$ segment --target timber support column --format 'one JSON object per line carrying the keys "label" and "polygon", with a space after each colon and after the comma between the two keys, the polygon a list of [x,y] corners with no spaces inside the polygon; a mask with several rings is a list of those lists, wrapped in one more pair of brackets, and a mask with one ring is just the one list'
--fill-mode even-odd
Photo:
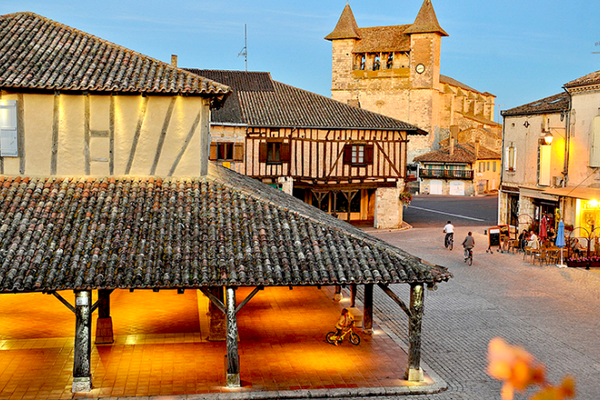
{"label": "timber support column", "polygon": [[424,305],[424,288],[422,283],[417,283],[415,284],[411,284],[410,301],[409,330],[409,345],[408,364],[405,379],[412,381],[424,381],[423,372],[420,366],[421,350],[421,330]]}
{"label": "timber support column", "polygon": [[99,289],[98,292],[98,315],[96,329],[96,333],[95,344],[110,344],[114,343],[112,319],[110,315],[110,295],[113,290]]}
{"label": "timber support column", "polygon": [[92,390],[91,363],[91,291],[75,291],[75,304],[76,326],[74,349],[74,357],[73,376],[72,393],[88,392]]}
{"label": "timber support column", "polygon": [[371,335],[373,332],[373,284],[365,284],[364,291],[364,300],[363,307],[364,305],[363,316],[363,333]]}
{"label": "timber support column", "polygon": [[334,300],[337,301],[341,301],[343,297],[342,293],[341,292],[341,286],[339,285],[335,285],[335,289]]}
{"label": "timber support column", "polygon": [[231,287],[226,287],[226,307],[227,329],[227,338],[226,342],[227,350],[227,356],[226,387],[236,388],[241,386],[240,375],[240,370],[238,348],[237,337],[238,335],[236,301],[235,288]]}

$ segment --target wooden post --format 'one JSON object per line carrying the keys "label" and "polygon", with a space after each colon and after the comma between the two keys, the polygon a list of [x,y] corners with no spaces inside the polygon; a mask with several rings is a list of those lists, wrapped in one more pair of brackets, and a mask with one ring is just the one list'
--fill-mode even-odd
{"label": "wooden post", "polygon": [[365,284],[364,293],[364,304],[363,302],[364,307],[363,314],[363,333],[371,335],[373,332],[373,284]]}
{"label": "wooden post", "polygon": [[[226,341],[226,317],[224,313],[210,300],[208,309],[209,311],[209,332],[208,341]],[[219,300],[224,301],[223,287],[215,287],[209,289],[212,294]]]}
{"label": "wooden post", "polygon": [[335,285],[335,289],[334,300],[337,301],[343,300],[342,299],[343,297],[341,291],[341,286],[339,285]]}
{"label": "wooden post", "polygon": [[405,379],[412,381],[423,381],[424,379],[422,370],[420,366],[421,344],[421,330],[424,302],[424,288],[422,283],[411,284],[410,303],[409,328],[409,345],[408,364]]}
{"label": "wooden post", "polygon": [[356,298],[357,290],[357,285],[355,284],[351,284],[351,303],[350,307],[355,307]]}
{"label": "wooden post", "polygon": [[236,310],[236,301],[235,288],[231,287],[226,287],[226,297],[227,339],[226,343],[227,349],[227,357],[226,386],[234,388],[240,387],[240,370],[238,350],[237,340],[238,332]]}
{"label": "wooden post", "polygon": [[92,390],[91,363],[91,315],[90,311],[91,305],[91,291],[75,291],[75,304],[76,326],[74,349],[74,357],[73,376],[72,393],[88,392]]}
{"label": "wooden post", "polygon": [[112,319],[110,315],[110,295],[113,290],[99,289],[98,292],[98,315],[96,329],[96,333],[95,344],[110,344],[114,343]]}

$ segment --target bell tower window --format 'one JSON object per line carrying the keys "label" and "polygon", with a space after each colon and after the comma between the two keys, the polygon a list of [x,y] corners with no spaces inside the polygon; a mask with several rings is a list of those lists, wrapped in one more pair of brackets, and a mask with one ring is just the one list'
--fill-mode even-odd
{"label": "bell tower window", "polygon": [[387,59],[386,68],[388,69],[392,69],[393,67],[393,53],[389,53]]}
{"label": "bell tower window", "polygon": [[376,71],[380,69],[381,64],[380,55],[378,54],[376,54],[374,58],[373,70]]}

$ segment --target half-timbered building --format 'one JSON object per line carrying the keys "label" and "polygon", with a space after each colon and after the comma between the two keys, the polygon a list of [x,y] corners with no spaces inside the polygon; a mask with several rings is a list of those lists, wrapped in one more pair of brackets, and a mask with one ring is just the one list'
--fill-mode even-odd
{"label": "half-timbered building", "polygon": [[[227,86],[156,60],[30,12],[0,16],[0,113],[1,123],[0,190],[0,301],[9,294],[44,293],[54,296],[72,312],[75,320],[72,392],[88,392],[97,387],[93,380],[92,346],[113,343],[110,293],[121,290],[178,291],[194,290],[209,298],[225,327],[226,354],[223,377],[216,385],[240,387],[237,314],[258,292],[269,287],[364,285],[364,319],[367,330],[372,322],[373,287],[378,286],[398,303],[408,316],[410,344],[406,380],[423,381],[423,372],[420,366],[420,336],[425,286],[431,287],[452,277],[446,268],[428,264],[290,196],[243,175],[209,162],[209,114],[231,92]],[[279,144],[267,148],[267,160],[281,159],[289,142],[272,132],[265,136],[265,142]],[[400,283],[410,285],[410,302],[407,306],[388,286]],[[237,303],[236,290],[241,287],[252,288],[250,295]],[[374,137],[365,135],[363,144],[378,147]],[[92,330],[92,313],[98,312],[95,339]],[[406,139],[396,141],[400,153]],[[261,144],[249,151],[259,153]],[[255,110],[268,110],[268,103]],[[28,312],[41,313],[34,306]]]}
{"label": "half-timbered building", "polygon": [[223,108],[211,114],[211,159],[236,171],[280,188],[296,197],[346,221],[369,221],[379,228],[394,228],[402,225],[402,203],[398,196],[405,188],[407,144],[411,135],[426,134],[410,124],[333,100],[274,80],[265,72],[222,71],[189,69],[195,74],[229,85],[233,91]]}

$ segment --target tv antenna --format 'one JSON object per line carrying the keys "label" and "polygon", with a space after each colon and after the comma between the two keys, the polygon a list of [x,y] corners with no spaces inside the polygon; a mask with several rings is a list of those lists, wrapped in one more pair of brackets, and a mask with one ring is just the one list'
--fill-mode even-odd
{"label": "tv antenna", "polygon": [[245,62],[245,69],[246,73],[248,71],[247,64],[247,57],[248,53],[247,48],[247,24],[245,24],[245,45],[239,53],[238,52],[238,57],[240,56],[244,56]]}
{"label": "tv antenna", "polygon": [[[592,54],[600,54],[600,51],[594,51],[596,52],[592,52]],[[600,42],[597,42],[596,41],[595,46],[600,46]]]}

